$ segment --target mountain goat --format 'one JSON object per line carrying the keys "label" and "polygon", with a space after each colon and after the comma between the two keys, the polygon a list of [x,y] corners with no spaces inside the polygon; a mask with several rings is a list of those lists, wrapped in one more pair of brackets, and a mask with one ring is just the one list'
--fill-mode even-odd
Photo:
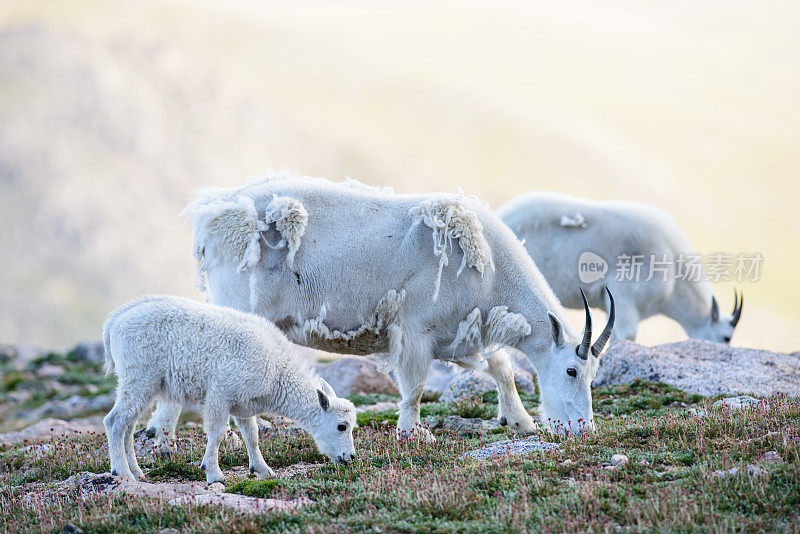
{"label": "mountain goat", "polygon": [[[701,276],[702,271],[697,263],[695,276],[689,277],[680,272],[681,262],[694,254],[688,238],[669,215],[654,206],[628,202],[597,202],[555,193],[533,192],[519,196],[496,212],[518,237],[564,306],[579,309],[583,304],[574,291],[575,285],[582,284],[592,306],[607,308],[608,304],[603,288],[611,288],[619,303],[613,337],[634,340],[639,321],[653,315],[663,314],[679,322],[690,337],[729,343],[741,316],[743,300],[736,295],[736,303],[730,315],[721,313],[709,282]],[[633,276],[606,274],[608,267],[618,264],[618,258],[641,258],[639,280]],[[579,272],[580,267],[593,263],[596,268],[593,273]]]}
{"label": "mountain goat", "polygon": [[355,422],[355,408],[349,400],[337,398],[328,383],[314,375],[301,358],[293,356],[293,346],[277,328],[261,317],[184,298],[165,296],[153,296],[139,299],[123,306],[111,314],[104,327],[107,375],[113,372],[118,376],[116,404],[104,420],[108,439],[112,474],[135,479],[144,477],[133,450],[133,433],[135,422],[156,396],[176,403],[199,402],[204,404],[204,425],[208,440],[202,466],[209,484],[224,480],[218,462],[218,449],[228,424],[229,415],[233,415],[246,444],[251,472],[257,473],[259,478],[273,477],[274,473],[266,463],[259,449],[256,415],[266,412],[287,416],[299,422],[313,437],[320,451],[335,462],[347,462],[355,457],[352,433]]}
{"label": "mountain goat", "polygon": [[[424,439],[434,440],[429,431],[420,426],[420,400],[432,358],[449,361],[468,369],[485,368],[498,384],[500,417],[522,432],[534,431],[535,423],[523,407],[516,390],[509,355],[499,347],[515,347],[529,357],[539,374],[544,419],[553,430],[593,429],[590,385],[598,366],[597,357],[611,334],[611,321],[594,346],[590,346],[591,324],[586,323],[582,342],[566,321],[563,308],[516,237],[486,205],[476,199],[452,194],[402,195],[353,182],[335,183],[321,178],[271,176],[241,188],[204,190],[185,210],[193,221],[195,254],[200,280],[211,302],[255,313],[272,321],[294,342],[331,352],[359,355],[382,354],[395,367],[401,398],[397,433],[416,433]],[[148,426],[152,430],[173,428],[180,406],[161,403]]]}

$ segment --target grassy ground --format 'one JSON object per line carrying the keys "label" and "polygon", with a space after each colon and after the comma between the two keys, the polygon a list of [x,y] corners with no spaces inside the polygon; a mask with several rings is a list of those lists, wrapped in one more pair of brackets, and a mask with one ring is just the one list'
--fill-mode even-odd
{"label": "grassy ground", "polygon": [[[741,411],[711,409],[709,401],[657,384],[640,382],[629,385],[595,390],[594,398],[598,433],[561,440],[557,450],[482,462],[459,459],[459,455],[488,441],[508,438],[507,431],[485,437],[461,437],[437,429],[438,442],[432,445],[395,441],[392,413],[377,414],[355,432],[358,460],[346,468],[323,463],[321,468],[288,480],[260,481],[250,478],[228,478],[226,491],[261,497],[290,498],[305,496],[315,502],[297,512],[249,515],[211,506],[173,507],[142,499],[100,496],[86,501],[77,498],[77,489],[60,486],[58,482],[79,471],[105,472],[109,469],[103,435],[81,435],[53,443],[53,450],[37,456],[24,452],[22,445],[0,452],[0,531],[56,531],[69,520],[87,532],[153,532],[172,527],[184,532],[325,531],[407,532],[419,530],[435,532],[602,531],[624,530],[693,531],[796,531],[800,530],[800,400],[778,396],[767,398],[760,409]],[[180,452],[172,459],[142,462],[151,480],[203,480],[198,465],[205,439],[200,431],[185,427],[180,430]],[[324,462],[309,437],[272,436],[262,437],[261,444],[267,462],[275,468],[301,462]],[[488,418],[497,410],[493,391],[466,404],[427,403],[424,410],[438,417],[470,409]],[[245,451],[223,450],[220,461],[224,468],[247,464]],[[607,467],[613,453],[626,453],[631,462],[621,470]],[[713,471],[742,466],[740,473],[727,477],[714,476]],[[770,463],[759,460],[766,451],[776,451],[783,461]],[[746,465],[759,465],[767,474],[748,473]],[[526,405],[534,406],[536,397],[526,397]],[[361,398],[353,399],[363,403],[381,399]]]}

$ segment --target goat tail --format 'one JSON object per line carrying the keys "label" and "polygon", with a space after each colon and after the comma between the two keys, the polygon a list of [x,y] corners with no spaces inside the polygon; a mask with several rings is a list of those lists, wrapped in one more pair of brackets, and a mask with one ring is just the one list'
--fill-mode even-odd
{"label": "goat tail", "polygon": [[106,378],[108,377],[115,371],[114,361],[111,354],[111,332],[110,334],[111,318],[104,324],[103,333],[103,338],[105,357],[104,369]]}

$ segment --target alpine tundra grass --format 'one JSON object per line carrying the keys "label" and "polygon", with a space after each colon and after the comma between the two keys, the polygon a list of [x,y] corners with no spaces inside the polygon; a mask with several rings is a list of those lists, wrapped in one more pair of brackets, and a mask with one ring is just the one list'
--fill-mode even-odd
{"label": "alpine tundra grass", "polygon": [[[800,523],[800,399],[777,395],[765,399],[756,409],[738,410],[711,408],[712,401],[659,384],[636,381],[628,385],[594,390],[597,433],[570,438],[542,437],[560,443],[556,450],[481,462],[459,458],[465,452],[489,442],[512,437],[506,428],[484,437],[467,437],[436,429],[436,444],[395,440],[396,412],[375,413],[354,433],[359,458],[348,467],[326,464],[306,434],[262,435],[259,442],[269,464],[278,468],[301,462],[320,462],[318,467],[288,480],[259,480],[244,475],[228,479],[226,491],[260,497],[284,499],[308,497],[313,504],[292,512],[246,514],[215,506],[171,506],[152,500],[119,495],[97,495],[84,500],[63,480],[79,471],[106,472],[109,468],[103,434],[83,434],[52,441],[36,455],[26,443],[0,451],[0,529],[8,532],[57,531],[68,521],[88,532],[156,532],[169,527],[184,532],[376,531],[480,532],[657,530],[706,531],[798,531]],[[183,423],[178,430],[178,453],[169,459],[143,459],[141,464],[149,480],[184,482],[203,478],[196,462],[206,443],[203,433]],[[219,462],[224,469],[248,464],[244,448],[222,447]],[[423,415],[444,417],[464,408],[450,403],[431,402],[423,405]],[[484,407],[487,418],[497,411],[495,391],[469,401]],[[532,412],[538,402],[538,395],[522,395],[523,404]],[[625,454],[629,460],[623,467],[610,466],[613,454]],[[373,396],[353,397],[358,404],[369,404]],[[716,473],[737,467],[735,474]]]}

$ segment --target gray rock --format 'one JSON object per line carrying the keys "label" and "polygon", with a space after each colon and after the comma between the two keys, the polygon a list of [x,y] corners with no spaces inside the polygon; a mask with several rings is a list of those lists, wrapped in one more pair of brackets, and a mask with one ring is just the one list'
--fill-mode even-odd
{"label": "gray rock", "polygon": [[16,351],[14,347],[10,345],[0,345],[0,363],[8,363],[16,357]]}
{"label": "gray rock", "polygon": [[33,420],[49,417],[61,419],[69,419],[77,417],[88,412],[99,411],[109,411],[115,402],[115,393],[108,393],[108,394],[91,397],[83,397],[79,395],[74,395],[65,400],[55,401],[50,401],[39,407],[19,414],[21,418]]}
{"label": "gray rock", "polygon": [[[749,476],[757,478],[764,478],[769,476],[768,472],[762,468],[754,465],[747,465],[744,470]],[[713,472],[713,476],[725,478],[736,475],[742,471],[739,467],[735,467],[725,470],[717,470]]]}
{"label": "gray rock", "polygon": [[[497,385],[488,373],[480,371],[468,372],[456,368],[450,369],[444,364],[433,362],[436,370],[432,372],[434,378],[429,377],[425,389],[432,391],[442,391],[441,402],[452,402],[459,399],[475,395],[479,396],[491,390],[497,390]],[[515,366],[514,371],[515,384],[521,392],[531,394],[535,392],[534,377],[527,371]]]}
{"label": "gray rock", "polygon": [[800,355],[773,353],[768,351],[742,348],[698,340],[691,340],[652,347],[645,347],[629,341],[614,341],[600,360],[600,367],[593,386],[603,386],[628,383],[636,379],[663,382],[688,392],[709,396],[724,394],[738,394],[749,393],[766,396],[782,391],[791,396],[800,396]]}
{"label": "gray rock", "polygon": [[273,510],[282,511],[291,511],[312,503],[309,499],[303,497],[291,500],[285,500],[253,497],[223,492],[219,486],[208,488],[205,483],[199,482],[177,483],[152,483],[140,481],[133,481],[112,476],[108,473],[100,474],[82,472],[67,479],[63,485],[77,486],[80,497],[85,498],[95,494],[121,493],[137,498],[156,499],[173,506],[190,505],[194,506],[211,504],[225,506],[245,513],[262,513]]}
{"label": "gray rock", "polygon": [[342,396],[354,394],[377,393],[393,394],[398,392],[397,386],[388,374],[380,370],[374,362],[363,358],[351,357],[346,357],[327,364],[317,363],[312,366],[321,377],[331,385],[338,396]]}
{"label": "gray rock", "polygon": [[0,434],[0,445],[11,445],[21,443],[25,440],[32,441],[43,440],[48,439],[52,436],[57,437],[63,435],[71,435],[77,432],[90,432],[101,433],[105,432],[102,422],[98,419],[93,419],[70,421],[70,422],[57,419],[44,419],[24,429],[19,431]]}
{"label": "gray rock", "polygon": [[67,522],[62,528],[58,534],[81,534],[85,531],[71,523]]}
{"label": "gray rock", "polygon": [[763,454],[760,459],[762,462],[771,463],[779,463],[783,461],[783,460],[779,453],[773,450],[774,451],[769,451]]}
{"label": "gray rock", "polygon": [[559,445],[555,443],[545,442],[530,437],[517,440],[505,440],[494,442],[475,450],[462,454],[461,458],[471,458],[483,460],[508,455],[515,455],[526,454],[534,452],[546,452],[557,448]]}
{"label": "gray rock", "polygon": [[629,460],[627,456],[623,454],[614,454],[611,458],[611,465],[615,467],[619,467],[620,468],[625,466],[628,464]]}
{"label": "gray rock", "polygon": [[712,404],[712,408],[720,408],[725,407],[733,409],[752,409],[757,408],[759,404],[759,400],[753,397],[745,395],[735,397],[725,398],[718,400]]}
{"label": "gray rock", "polygon": [[486,420],[478,418],[463,418],[456,415],[452,415],[445,418],[443,425],[444,429],[458,432],[463,435],[485,435],[490,431],[499,428],[501,425],[499,421],[495,419],[491,420]]}
{"label": "gray rock", "polygon": [[104,344],[99,341],[86,341],[78,344],[70,353],[72,358],[77,361],[84,361],[92,363],[103,363],[105,358]]}
{"label": "gray rock", "polygon": [[36,371],[36,375],[41,378],[54,378],[59,377],[65,373],[64,367],[47,363],[45,363],[39,367]]}

